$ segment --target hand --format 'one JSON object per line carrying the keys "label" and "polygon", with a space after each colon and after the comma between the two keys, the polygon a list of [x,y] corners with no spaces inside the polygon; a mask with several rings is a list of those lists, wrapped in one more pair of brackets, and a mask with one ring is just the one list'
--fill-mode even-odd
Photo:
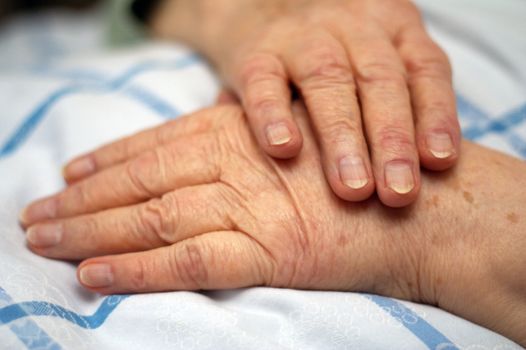
{"label": "hand", "polygon": [[442,174],[424,174],[422,195],[413,206],[403,209],[387,209],[376,198],[356,205],[338,199],[323,178],[319,150],[303,107],[295,106],[293,112],[304,137],[304,150],[298,158],[290,161],[278,161],[263,154],[249,131],[241,109],[232,105],[205,110],[106,146],[87,155],[96,166],[95,174],[70,186],[57,195],[33,203],[23,213],[21,219],[26,227],[29,246],[37,254],[55,259],[84,260],[79,267],[78,278],[85,287],[100,293],[116,293],[233,288],[257,285],[305,289],[364,291],[437,305],[467,319],[495,330],[526,345],[523,326],[526,321],[526,280],[523,272],[526,265],[526,220],[523,208],[526,198],[525,163],[464,143],[465,156],[453,171]]}
{"label": "hand", "polygon": [[451,79],[451,70],[447,57],[427,34],[418,11],[411,2],[404,0],[307,0],[303,1],[269,0],[232,1],[228,0],[166,0],[152,23],[154,32],[161,36],[183,40],[200,50],[217,66],[226,83],[241,100],[258,143],[270,155],[277,158],[288,158],[298,155],[302,145],[302,136],[291,114],[291,84],[305,100],[321,148],[324,173],[334,192],[342,199],[358,202],[369,197],[376,188],[381,201],[388,206],[399,207],[412,203],[417,197],[420,186],[420,164],[430,170],[446,170],[454,164],[459,154],[460,134]]}

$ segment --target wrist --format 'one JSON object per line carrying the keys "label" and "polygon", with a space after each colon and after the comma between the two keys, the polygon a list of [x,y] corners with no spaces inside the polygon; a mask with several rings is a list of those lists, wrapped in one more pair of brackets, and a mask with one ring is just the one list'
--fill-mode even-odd
{"label": "wrist", "polygon": [[[374,276],[385,276],[382,283],[375,283],[372,292],[434,305],[506,336],[524,346],[526,341],[522,325],[526,322],[526,279],[524,275],[526,260],[523,253],[526,249],[526,221],[519,217],[526,199],[524,178],[517,177],[517,167],[526,171],[524,163],[494,152],[484,151],[471,143],[463,143],[463,156],[455,168],[445,173],[424,173],[421,195],[412,207],[399,210],[395,213],[376,215],[384,218],[377,228],[389,239],[379,257],[381,262]],[[379,205],[371,210],[388,210]],[[500,166],[485,166],[492,163]],[[518,182],[519,186],[509,186]]]}
{"label": "wrist", "polygon": [[240,2],[228,0],[163,0],[156,9],[152,16],[150,23],[153,34],[161,38],[180,41],[190,46],[204,55],[214,64],[221,65],[221,61],[239,45],[248,34],[260,27],[258,23],[264,24],[270,18],[276,16],[279,11],[281,0],[247,0]]}
{"label": "wrist", "polygon": [[[522,253],[526,248],[526,221],[518,218],[526,199],[524,186],[509,186],[513,183],[524,184],[524,178],[518,178],[515,174],[517,167],[526,171],[524,163],[495,152],[482,152],[480,147],[464,142],[462,157],[453,171],[442,174],[426,174],[422,189],[422,197],[414,211],[424,213],[417,224],[421,233],[418,237],[425,242],[421,260],[424,271],[417,277],[420,287],[419,300],[430,303],[502,334],[524,345],[525,340],[522,326],[526,321],[526,280],[523,276],[526,260]],[[498,167],[485,166],[498,163]]]}

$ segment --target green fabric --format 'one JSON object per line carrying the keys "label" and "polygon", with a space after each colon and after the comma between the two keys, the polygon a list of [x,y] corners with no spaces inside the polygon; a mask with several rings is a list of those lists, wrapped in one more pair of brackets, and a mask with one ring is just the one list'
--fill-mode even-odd
{"label": "green fabric", "polygon": [[106,0],[106,5],[108,16],[108,41],[111,46],[123,46],[135,44],[142,41],[146,38],[146,34],[143,25],[136,21],[130,10],[132,0]]}

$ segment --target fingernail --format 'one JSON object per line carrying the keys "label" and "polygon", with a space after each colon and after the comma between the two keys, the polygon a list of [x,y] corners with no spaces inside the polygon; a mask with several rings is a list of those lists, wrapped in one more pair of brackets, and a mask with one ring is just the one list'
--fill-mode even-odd
{"label": "fingernail", "polygon": [[407,162],[401,161],[392,161],[387,163],[385,167],[385,174],[386,182],[387,186],[395,192],[399,194],[406,194],[412,191],[415,185],[414,182],[414,177],[411,166]]}
{"label": "fingernail", "polygon": [[110,265],[106,264],[92,264],[86,266],[81,269],[79,274],[80,280],[84,285],[91,287],[97,288],[108,287],[112,285],[114,280],[113,274]]}
{"label": "fingernail", "polygon": [[26,219],[28,215],[27,214],[27,208],[26,206],[19,214],[18,219],[20,224],[25,225],[27,221]]}
{"label": "fingernail", "polygon": [[360,189],[364,187],[368,182],[368,176],[365,167],[364,163],[361,157],[348,156],[341,159],[340,164],[340,174],[342,182],[347,186],[353,189]]}
{"label": "fingernail", "polygon": [[276,146],[281,145],[288,143],[292,139],[292,135],[286,123],[280,122],[281,123],[272,124],[267,127],[266,132],[267,139],[270,145]]}
{"label": "fingernail", "polygon": [[429,149],[433,156],[439,159],[444,159],[449,157],[455,153],[453,142],[451,136],[447,133],[432,133],[427,138],[427,145]]}
{"label": "fingernail", "polygon": [[69,164],[65,167],[63,172],[65,178],[72,178],[76,179],[85,177],[94,173],[95,171],[95,164],[91,156],[85,156],[75,160]]}
{"label": "fingernail", "polygon": [[22,211],[19,217],[20,222],[26,225],[40,221],[55,218],[57,210],[56,198],[54,197],[49,198],[38,201],[31,204]]}
{"label": "fingernail", "polygon": [[51,224],[35,226],[29,228],[26,235],[27,240],[33,245],[38,247],[45,248],[49,248],[55,246],[60,243],[63,234],[61,225]]}

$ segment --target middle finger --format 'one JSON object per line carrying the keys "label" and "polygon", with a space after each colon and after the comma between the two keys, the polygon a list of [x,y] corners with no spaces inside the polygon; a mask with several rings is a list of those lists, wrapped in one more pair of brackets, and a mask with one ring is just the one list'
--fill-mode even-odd
{"label": "middle finger", "polygon": [[415,200],[420,187],[419,170],[419,161],[415,139],[414,123],[411,109],[410,96],[407,85],[405,69],[398,54],[387,35],[364,30],[351,33],[346,38],[348,48],[356,78],[366,132],[372,157],[374,173],[378,195],[383,203],[392,207],[399,207],[407,205]]}
{"label": "middle finger", "polygon": [[344,48],[333,36],[326,34],[308,34],[291,48],[287,59],[293,80],[300,90],[307,106],[320,141],[325,173],[329,183],[336,194],[343,199],[353,201],[361,201],[370,196],[374,190],[367,147],[363,133],[359,105],[356,97],[354,79],[349,61]]}

